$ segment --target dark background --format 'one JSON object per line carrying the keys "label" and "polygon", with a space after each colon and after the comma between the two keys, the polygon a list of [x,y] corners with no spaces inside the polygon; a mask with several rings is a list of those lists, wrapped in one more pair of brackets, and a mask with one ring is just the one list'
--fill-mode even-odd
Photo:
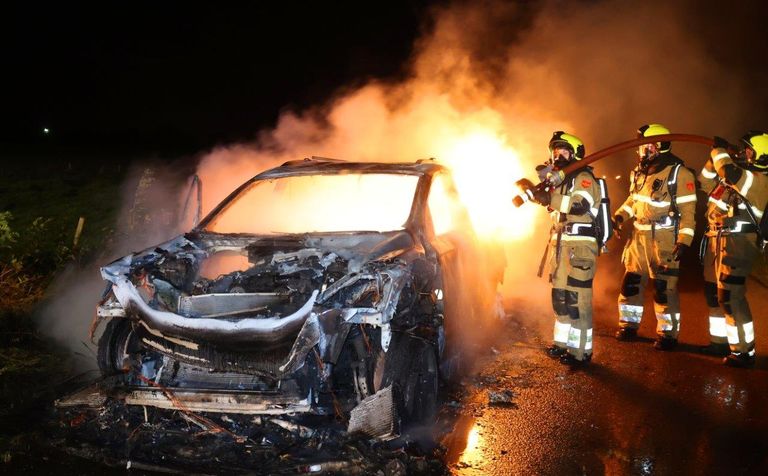
{"label": "dark background", "polygon": [[[421,1],[375,2],[364,6],[358,2],[232,2],[199,7],[188,2],[19,2],[4,6],[0,14],[0,160],[10,161],[20,153],[56,150],[95,151],[119,154],[177,156],[205,151],[214,145],[253,140],[260,129],[271,126],[284,109],[298,110],[327,102],[334,94],[372,79],[396,81],[408,74],[415,42],[430,31],[435,9],[454,4],[492,5],[497,2]],[[717,74],[746,77],[749,117],[727,118],[739,132],[745,127],[768,127],[768,95],[762,91],[768,80],[768,2],[753,0],[736,2],[683,0],[678,7],[684,18],[658,18],[659,23],[674,21],[722,67],[710,77],[690,77],[690,82],[712,83],[711,109],[730,99],[718,97]],[[495,53],[509,46],[543,2],[534,0],[514,1],[521,21],[512,28],[504,19],[486,31],[498,34],[476,39],[475,62],[491,72]],[[651,64],[626,63],[625,68],[664,68],[678,59],[659,51]],[[562,34],[563,44],[588,34],[592,24],[574,31],[564,19]],[[601,2],[554,2],[565,12]],[[652,38],[656,29],[654,22],[639,23],[634,26]],[[595,18],[594,29],[603,28],[606,18]]]}
{"label": "dark background", "polygon": [[396,80],[405,73],[415,38],[428,21],[426,1],[408,2],[382,2],[365,5],[349,2],[216,3],[204,8],[181,2],[104,2],[88,5],[71,2],[46,3],[30,2],[5,8],[2,32],[2,102],[0,108],[0,144],[5,151],[59,148],[171,154],[192,153],[221,143],[252,140],[259,129],[272,124],[284,108],[300,109],[324,101],[342,86],[351,86],[372,77]]}

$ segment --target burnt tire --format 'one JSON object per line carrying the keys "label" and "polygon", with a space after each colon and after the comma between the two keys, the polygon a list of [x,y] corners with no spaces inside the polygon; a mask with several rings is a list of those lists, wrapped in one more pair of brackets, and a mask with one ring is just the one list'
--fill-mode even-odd
{"label": "burnt tire", "polygon": [[423,423],[429,423],[436,413],[438,405],[438,380],[439,372],[437,354],[435,347],[432,343],[406,334],[394,333],[388,351],[383,354],[384,364],[384,371],[381,384],[382,388],[391,385],[396,388],[397,406],[405,426]]}
{"label": "burnt tire", "polygon": [[124,372],[126,361],[134,351],[138,350],[138,340],[134,332],[130,320],[123,318],[113,318],[107,324],[103,333],[98,342],[97,359],[99,368],[102,375],[106,376],[118,374]]}

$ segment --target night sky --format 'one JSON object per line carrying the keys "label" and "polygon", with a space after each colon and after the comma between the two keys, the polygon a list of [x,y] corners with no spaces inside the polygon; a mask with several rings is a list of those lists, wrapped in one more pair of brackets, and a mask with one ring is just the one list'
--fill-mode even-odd
{"label": "night sky", "polygon": [[[252,141],[260,129],[272,126],[284,109],[300,110],[326,102],[335,94],[373,78],[396,81],[408,73],[415,41],[430,29],[433,9],[451,2],[422,0],[409,2],[379,2],[363,6],[358,2],[281,2],[278,6],[265,2],[217,4],[202,8],[187,2],[104,2],[89,4],[73,2],[26,2],[5,8],[0,18],[0,53],[2,57],[0,151],[58,147],[172,155],[204,151],[218,144]],[[768,78],[767,41],[768,2],[752,1],[730,3],[688,1],[691,21],[682,26],[708,45],[708,53],[722,63],[723,72],[752,76],[755,127],[768,117],[768,95],[761,91]],[[502,48],[509,37],[477,39],[492,52]],[[658,62],[649,66],[663,68],[670,59],[658,51]],[[563,38],[580,37],[564,25]],[[654,24],[636,25],[654,35]],[[714,87],[712,107],[722,100]],[[531,6],[541,2],[528,0],[514,3]],[[710,78],[689,78],[693,81],[706,81]],[[648,67],[628,63],[629,68]]]}
{"label": "night sky", "polygon": [[18,149],[51,146],[63,146],[84,149],[113,149],[170,154],[192,152],[227,142],[252,140],[260,128],[272,125],[284,108],[299,109],[323,102],[339,89],[373,77],[394,80],[407,72],[407,62],[416,38],[428,19],[426,2],[380,3],[374,16],[364,12],[360,3],[328,2],[281,2],[279,7],[265,2],[252,2],[246,7],[217,3],[207,8],[184,2],[104,2],[87,6],[68,1],[50,5],[28,2],[8,10],[2,23],[3,92],[0,144]]}

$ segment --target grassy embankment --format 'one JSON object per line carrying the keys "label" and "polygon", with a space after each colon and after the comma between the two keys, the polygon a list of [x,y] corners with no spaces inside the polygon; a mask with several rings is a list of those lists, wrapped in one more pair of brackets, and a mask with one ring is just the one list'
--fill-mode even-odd
{"label": "grassy embankment", "polygon": [[[18,414],[24,405],[66,373],[66,360],[36,329],[31,316],[57,272],[68,266],[98,255],[114,234],[114,221],[119,205],[120,184],[125,174],[126,163],[106,161],[96,157],[72,158],[58,156],[34,157],[16,157],[3,154],[0,178],[0,408],[0,417]],[[84,217],[84,226],[76,247],[73,242],[79,217]]]}

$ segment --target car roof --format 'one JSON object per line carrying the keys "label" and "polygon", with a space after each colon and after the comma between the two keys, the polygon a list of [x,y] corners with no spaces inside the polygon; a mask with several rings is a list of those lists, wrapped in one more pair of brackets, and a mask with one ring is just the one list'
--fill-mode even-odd
{"label": "car roof", "polygon": [[414,162],[354,162],[321,157],[312,157],[301,160],[289,161],[279,166],[263,172],[255,176],[255,180],[276,178],[289,176],[312,175],[331,175],[345,173],[380,173],[387,174],[424,175],[431,176],[438,172],[449,170],[444,166],[438,163],[433,159],[421,160]]}
{"label": "car roof", "polygon": [[432,177],[439,172],[449,172],[448,168],[438,163],[435,159],[419,160],[415,162],[350,162],[342,160],[314,156],[301,160],[289,161],[277,167],[265,171],[251,178],[234,190],[221,202],[208,213],[195,228],[200,229],[204,228],[213,217],[219,213],[243,191],[257,181],[266,180],[284,177],[318,175],[338,175],[348,173],[369,173],[396,174],[420,176]]}

